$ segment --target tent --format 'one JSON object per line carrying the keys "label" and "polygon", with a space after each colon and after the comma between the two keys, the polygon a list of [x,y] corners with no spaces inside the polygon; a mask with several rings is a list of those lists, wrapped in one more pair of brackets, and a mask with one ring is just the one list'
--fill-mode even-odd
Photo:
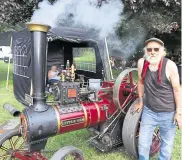
{"label": "tent", "polygon": [[[45,77],[47,76],[47,72],[53,64],[59,67],[58,68],[62,65],[66,66],[66,61],[69,60],[71,65],[73,62],[73,48],[81,48],[90,47],[95,49],[96,68],[95,72],[86,70],[80,70],[82,69],[76,71],[77,74],[84,74],[86,78],[92,78],[101,79],[103,76],[103,71],[106,73],[107,67],[103,67],[107,65],[105,59],[109,58],[104,54],[105,47],[104,40],[100,40],[96,34],[96,32],[92,30],[87,31],[82,29],[65,27],[61,27],[57,28],[53,28],[48,32],[47,37],[48,44],[47,47],[47,64],[45,64],[46,69],[46,73]],[[13,34],[13,42],[12,46],[13,60],[13,76],[14,94],[16,99],[23,104],[27,105],[25,98],[25,94],[30,94],[31,82],[32,73],[31,72],[31,34],[26,28],[21,31],[17,32]],[[46,77],[45,80],[46,82]]]}

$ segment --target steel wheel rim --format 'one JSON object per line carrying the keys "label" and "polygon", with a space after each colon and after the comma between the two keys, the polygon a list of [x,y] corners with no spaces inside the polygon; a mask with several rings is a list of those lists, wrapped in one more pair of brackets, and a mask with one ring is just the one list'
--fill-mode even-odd
{"label": "steel wheel rim", "polygon": [[[81,150],[73,146],[64,146],[66,147],[61,148],[55,153],[54,154],[51,158],[51,160],[84,160],[84,158],[83,154]],[[72,159],[69,158],[71,157]]]}
{"label": "steel wheel rim", "polygon": [[[137,83],[136,79],[134,84],[134,77],[133,75],[135,71],[137,75],[137,68],[130,68],[126,69],[120,73],[120,74],[117,78],[114,85],[113,90],[113,101],[116,106],[124,113],[126,113],[127,109],[128,108],[124,108],[127,106],[127,102],[132,99],[133,99],[133,102],[136,98],[137,97],[133,98],[134,93],[135,95],[137,84]],[[129,90],[128,91],[129,94],[125,101],[121,103],[120,100],[121,100],[120,95],[121,92],[125,90]],[[121,85],[124,84],[126,84],[130,86],[130,88],[128,89],[127,88],[122,88],[124,87],[126,86],[121,87],[123,86]],[[128,81],[124,80],[127,78]]]}
{"label": "steel wheel rim", "polygon": [[23,150],[24,146],[24,141],[22,137],[18,135],[13,135],[15,136],[10,137],[6,140],[3,143],[0,147],[1,154],[0,155],[0,159],[7,160],[5,159],[10,158],[14,160],[16,158],[13,155],[14,151],[25,151]]}
{"label": "steel wheel rim", "polygon": [[[132,105],[127,112],[127,113],[124,120],[122,132],[122,137],[124,146],[128,153],[129,153],[135,157],[138,157],[138,145],[139,131],[141,115],[142,111],[138,112],[140,113],[137,112],[133,115],[132,116],[131,111]],[[152,143],[150,147],[150,154],[148,155],[152,156],[158,153],[160,149],[160,137],[159,128],[156,128],[153,136]],[[137,101],[137,100],[132,104],[133,106]],[[128,125],[129,124],[131,125]]]}

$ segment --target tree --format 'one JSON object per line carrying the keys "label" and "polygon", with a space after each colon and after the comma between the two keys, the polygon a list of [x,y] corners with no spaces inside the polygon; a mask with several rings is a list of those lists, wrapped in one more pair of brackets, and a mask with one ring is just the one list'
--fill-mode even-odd
{"label": "tree", "polygon": [[123,16],[124,17],[121,22],[119,31],[121,35],[123,33],[131,26],[136,29],[141,27],[145,28],[153,34],[164,33],[169,33],[173,32],[177,30],[181,24],[181,1],[179,0],[123,0],[124,4],[125,4],[125,8]]}
{"label": "tree", "polygon": [[20,22],[26,22],[31,16],[35,7],[36,2],[35,1],[17,0],[1,0],[0,5],[0,23],[6,23],[12,25],[14,25]]}
{"label": "tree", "polygon": [[[179,0],[122,0],[125,6],[123,14],[121,16],[121,22],[118,31],[119,34],[122,34],[132,27],[136,30],[141,30],[139,29],[144,28],[151,32],[152,34],[157,33],[169,33],[178,29],[181,24],[181,1]],[[23,23],[29,21],[31,17],[33,12],[37,6],[38,2],[43,0],[1,0],[0,5],[0,23],[6,23],[12,25],[14,25],[18,23],[23,22]],[[101,8],[103,3],[106,3],[110,1],[108,0],[98,0],[98,4]],[[57,0],[48,0],[52,3],[53,3]]]}

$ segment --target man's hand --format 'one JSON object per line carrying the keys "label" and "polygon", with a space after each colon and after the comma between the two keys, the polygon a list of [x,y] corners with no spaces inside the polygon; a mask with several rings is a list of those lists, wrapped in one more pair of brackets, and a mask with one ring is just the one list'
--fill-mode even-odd
{"label": "man's hand", "polygon": [[176,113],[174,117],[174,122],[178,127],[178,129],[181,129],[182,123],[182,114],[177,112]]}
{"label": "man's hand", "polygon": [[143,103],[137,102],[139,103],[134,104],[134,105],[131,109],[131,114],[133,114],[137,112],[139,113],[142,109],[143,107]]}

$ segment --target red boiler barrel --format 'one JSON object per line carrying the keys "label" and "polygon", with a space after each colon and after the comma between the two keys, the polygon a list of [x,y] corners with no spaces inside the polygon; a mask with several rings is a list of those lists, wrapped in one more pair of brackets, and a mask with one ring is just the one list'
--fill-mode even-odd
{"label": "red boiler barrel", "polygon": [[86,103],[88,102],[83,102],[83,103],[67,107],[63,106],[56,106],[55,104],[54,109],[55,109],[58,123],[58,134],[61,134],[72,131],[88,127],[93,126],[95,125],[103,122],[106,121],[106,109],[109,104],[109,101],[105,100],[98,102],[92,102]]}

